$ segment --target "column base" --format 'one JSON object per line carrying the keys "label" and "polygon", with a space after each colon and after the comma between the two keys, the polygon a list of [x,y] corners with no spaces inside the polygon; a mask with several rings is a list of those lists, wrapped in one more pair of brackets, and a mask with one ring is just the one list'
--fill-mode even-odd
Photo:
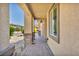
{"label": "column base", "polygon": [[32,45],[32,33],[28,33],[24,34],[24,41],[25,43],[24,42],[25,46],[28,45]]}

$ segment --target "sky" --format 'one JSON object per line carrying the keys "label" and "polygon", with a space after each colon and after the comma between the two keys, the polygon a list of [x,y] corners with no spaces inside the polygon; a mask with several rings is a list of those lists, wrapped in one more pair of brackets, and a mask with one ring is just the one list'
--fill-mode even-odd
{"label": "sky", "polygon": [[14,3],[10,3],[12,4],[9,4],[9,10],[10,16],[9,14],[10,18],[10,24],[13,24],[20,25],[24,26],[24,12],[23,11],[18,4]]}

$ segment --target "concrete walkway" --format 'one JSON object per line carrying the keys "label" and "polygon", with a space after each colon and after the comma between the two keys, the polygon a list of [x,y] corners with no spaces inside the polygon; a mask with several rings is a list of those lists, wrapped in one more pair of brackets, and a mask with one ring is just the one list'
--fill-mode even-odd
{"label": "concrete walkway", "polygon": [[53,54],[49,47],[48,46],[46,41],[48,41],[43,37],[45,36],[39,36],[37,32],[35,35],[35,38],[34,43],[36,44],[31,45],[27,45],[27,46],[22,53],[22,56],[53,56]]}

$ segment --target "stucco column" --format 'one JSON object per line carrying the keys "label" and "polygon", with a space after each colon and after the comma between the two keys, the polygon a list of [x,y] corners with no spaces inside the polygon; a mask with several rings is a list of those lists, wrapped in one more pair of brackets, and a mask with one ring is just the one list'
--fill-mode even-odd
{"label": "stucco column", "polygon": [[32,16],[26,13],[25,15],[24,28],[24,36],[25,38],[24,37],[25,46],[29,44],[31,45],[32,43]]}
{"label": "stucco column", "polygon": [[46,37],[46,19],[42,19],[42,23],[40,23],[41,34],[45,37]]}
{"label": "stucco column", "polygon": [[44,37],[48,38],[47,37],[47,33],[46,35],[47,31],[47,23],[46,19],[43,19],[43,31]]}
{"label": "stucco column", "polygon": [[9,43],[9,11],[8,4],[0,4],[0,51],[8,47]]}

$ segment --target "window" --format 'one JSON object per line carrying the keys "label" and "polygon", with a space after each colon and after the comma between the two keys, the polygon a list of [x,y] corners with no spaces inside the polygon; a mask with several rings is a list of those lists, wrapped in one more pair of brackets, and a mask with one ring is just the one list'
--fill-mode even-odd
{"label": "window", "polygon": [[58,24],[59,26],[58,22],[59,18],[58,20],[58,4],[53,4],[53,6],[50,11],[50,15],[49,13],[50,17],[49,26],[49,36],[56,41],[59,42],[59,30],[58,26],[59,28]]}

